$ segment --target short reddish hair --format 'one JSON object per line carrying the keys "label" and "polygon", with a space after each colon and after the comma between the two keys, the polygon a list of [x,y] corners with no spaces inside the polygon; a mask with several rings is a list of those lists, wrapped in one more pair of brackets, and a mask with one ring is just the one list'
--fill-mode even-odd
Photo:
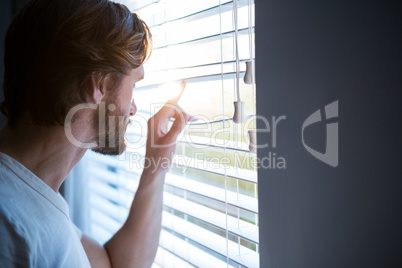
{"label": "short reddish hair", "polygon": [[131,13],[128,8],[123,5],[106,0],[31,0],[14,18],[7,32],[5,42],[5,56],[4,93],[5,99],[1,106],[1,111],[7,115],[9,125],[13,127],[24,114],[28,115],[34,123],[45,126],[64,125],[65,116],[72,107],[79,103],[85,102],[85,98],[89,79],[95,74],[103,78],[107,75],[114,75],[120,80],[124,75],[128,75],[131,70],[140,66],[149,56],[151,48],[151,36],[147,26],[135,13]]}

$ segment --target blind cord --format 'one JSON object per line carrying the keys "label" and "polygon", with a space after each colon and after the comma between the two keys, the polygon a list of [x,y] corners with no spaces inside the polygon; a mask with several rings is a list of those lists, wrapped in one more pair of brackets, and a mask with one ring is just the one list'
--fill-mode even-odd
{"label": "blind cord", "polygon": [[237,0],[233,0],[234,23],[235,31],[235,47],[236,67],[236,89],[237,101],[239,102],[241,101],[240,90],[240,81],[239,83],[240,77],[239,79],[240,73],[240,64],[239,60],[238,41],[238,11]]}
{"label": "blind cord", "polygon": [[[249,54],[250,58],[249,60],[252,66],[251,82],[252,88],[252,98],[254,103],[254,99],[255,81],[255,75],[254,70],[255,72],[255,66],[253,54],[253,44],[252,40],[253,36],[252,23],[252,7],[251,9],[252,4],[252,0],[248,0],[248,28],[249,48]],[[255,114],[255,109],[253,105],[253,114]],[[253,128],[255,128],[254,123],[253,121]]]}
{"label": "blind cord", "polygon": [[[225,202],[225,227],[226,249],[226,266],[229,267],[229,261],[230,263],[229,254],[229,247],[228,216],[228,211],[227,182],[226,169],[224,169],[224,180]],[[221,64],[221,72],[222,94],[222,115],[226,114],[225,113],[224,96],[224,90],[223,69],[223,46],[222,25],[222,11],[221,0],[219,0],[219,12],[220,34],[220,42]],[[225,131],[225,121],[222,121],[222,126]],[[226,158],[226,147],[224,147],[224,155]]]}
{"label": "blind cord", "polygon": [[[253,60],[252,40],[252,8],[251,10],[252,1],[250,0],[248,0],[248,28],[249,46],[249,50],[250,62],[254,61]],[[254,77],[251,78],[254,80]]]}

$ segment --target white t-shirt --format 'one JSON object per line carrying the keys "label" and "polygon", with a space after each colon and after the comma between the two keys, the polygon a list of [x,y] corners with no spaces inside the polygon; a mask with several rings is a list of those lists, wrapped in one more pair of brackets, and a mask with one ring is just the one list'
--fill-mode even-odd
{"label": "white t-shirt", "polygon": [[70,220],[68,206],[64,199],[24,166],[12,158],[0,152],[0,267],[4,268],[13,267],[35,267],[40,268],[57,267],[85,268],[90,266],[87,256],[80,241],[81,233]]}

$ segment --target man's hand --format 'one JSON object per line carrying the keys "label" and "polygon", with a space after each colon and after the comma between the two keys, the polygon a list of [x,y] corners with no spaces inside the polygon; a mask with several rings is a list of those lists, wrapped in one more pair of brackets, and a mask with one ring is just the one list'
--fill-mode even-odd
{"label": "man's hand", "polygon": [[[150,171],[156,175],[163,175],[167,172],[172,160],[176,145],[176,141],[178,136],[185,126],[187,122],[196,120],[196,118],[187,114],[178,106],[178,102],[183,94],[186,84],[183,80],[181,84],[181,89],[178,95],[171,99],[152,117],[148,120],[148,134],[146,150],[146,160],[150,166],[146,172]],[[169,122],[171,122],[174,117],[174,122],[170,130],[168,130]]]}

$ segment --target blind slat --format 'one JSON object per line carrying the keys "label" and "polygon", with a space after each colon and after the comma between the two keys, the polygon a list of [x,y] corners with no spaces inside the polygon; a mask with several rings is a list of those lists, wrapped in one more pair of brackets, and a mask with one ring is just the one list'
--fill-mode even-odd
{"label": "blind slat", "polygon": [[238,263],[247,267],[258,267],[258,254],[255,252],[249,249],[229,240],[229,241],[224,237],[220,236],[209,231],[183,219],[166,212],[163,212],[163,226],[173,231],[207,247],[212,250],[224,256],[228,256],[232,260]]}
{"label": "blind slat", "polygon": [[[170,1],[171,5],[166,5],[166,2],[156,1],[159,2],[134,11],[147,21],[150,27],[157,25],[165,24],[173,21],[178,20],[199,14],[212,9],[213,8],[219,6],[220,1],[222,5],[231,2],[230,0],[206,0],[193,2],[191,5],[186,4],[186,0],[173,0],[175,1]],[[245,3],[245,0],[241,1]]]}
{"label": "blind slat", "polygon": [[[235,33],[231,31],[221,36],[220,35],[207,37],[200,39],[189,41],[184,43],[174,44],[157,48],[153,52],[153,57],[145,64],[150,71],[158,70],[155,68],[162,69],[174,69],[198,65],[203,65],[218,62],[226,62],[236,60],[236,58],[233,54],[234,52],[233,43],[235,39]],[[250,59],[250,56],[245,49],[248,45],[248,29],[244,29],[238,33],[238,43],[240,48],[239,53],[239,60],[245,60]],[[223,55],[220,54],[221,43],[224,50]],[[181,54],[184,56],[177,58],[177,54]],[[197,54],[193,53],[197,50]]]}
{"label": "blind slat", "polygon": [[[173,159],[174,165],[185,168],[189,168],[203,171],[205,172],[228,177],[256,184],[258,183],[257,178],[257,172],[252,170],[230,166],[224,163],[213,162],[206,160],[193,158],[186,156],[180,155],[176,155]],[[144,148],[133,149],[127,148],[127,152],[136,153],[139,155],[144,155]],[[134,169],[134,164],[130,166]]]}
{"label": "blind slat", "polygon": [[90,183],[89,188],[92,192],[96,193],[103,198],[121,206],[129,208],[133,199],[133,194],[126,191],[118,188],[113,188],[99,180],[91,180]]}
{"label": "blind slat", "polygon": [[[159,70],[150,71],[147,75],[146,79],[140,82],[141,88],[137,88],[137,91],[142,90],[149,90],[165,85],[163,84],[181,80],[185,80],[189,83],[196,83],[206,81],[222,80],[221,74],[223,74],[225,79],[233,79],[235,72],[234,63],[227,63],[222,65],[218,64],[205,64],[207,65],[191,68],[185,67],[179,67],[170,69],[169,71]],[[245,68],[245,64],[241,64],[241,76],[244,76]]]}
{"label": "blind slat", "polygon": [[[226,262],[219,259],[207,253],[195,246],[191,244],[162,229],[160,239],[160,246],[166,249],[180,257],[187,260],[192,264],[198,267],[204,267],[207,265],[210,267],[227,267]],[[233,267],[232,265],[228,267]]]}
{"label": "blind slat", "polygon": [[188,191],[222,202],[227,202],[228,204],[257,214],[258,212],[258,203],[256,198],[250,197],[243,194],[238,194],[234,192],[228,191],[224,189],[199,182],[180,176],[174,174],[168,173],[166,176],[166,184]]}
{"label": "blind slat", "polygon": [[[176,142],[180,143],[184,143],[192,146],[198,149],[206,149],[213,148],[230,150],[249,153],[253,153],[249,151],[249,144],[242,142],[238,142],[226,140],[216,139],[212,139],[203,137],[186,135],[181,139]],[[129,131],[129,135],[140,137],[142,135],[134,131]],[[206,121],[205,124],[209,124]],[[204,123],[203,121],[199,123]]]}
{"label": "blind slat", "polygon": [[[179,175],[168,173],[166,176],[166,184],[188,191],[222,202],[226,202],[230,205],[244,209],[254,213],[258,213],[258,206],[256,198],[247,196],[243,194],[239,194],[216,187],[203,183],[197,182]],[[118,202],[122,199],[121,192],[127,201],[125,204],[129,207],[131,200],[132,194],[134,194],[139,185],[139,177],[124,170],[119,176],[125,176],[124,180],[117,180],[115,176],[110,176],[101,169],[95,170],[90,169],[90,175],[105,183],[101,184],[99,181],[91,183],[91,186],[94,191],[100,195],[110,199],[111,201]],[[116,184],[117,189],[110,189],[110,183]],[[140,167],[137,171],[138,172],[142,171]],[[131,192],[127,192],[128,189]]]}
{"label": "blind slat", "polygon": [[[164,197],[164,204],[169,207],[175,209],[209,223],[214,225],[222,229],[228,228],[229,231],[235,235],[240,236],[253,242],[258,244],[258,228],[254,225],[242,220],[238,220],[237,218],[231,216],[227,216],[224,214],[214,210],[165,192]],[[121,222],[125,220],[128,214],[129,208],[124,206],[112,203],[103,197],[95,195],[91,195],[90,201],[93,208],[102,213],[103,216],[107,216],[114,222]],[[174,181],[181,179],[177,176],[171,178],[172,174],[169,174],[169,178]],[[117,197],[113,195],[106,198],[111,199]],[[104,221],[105,224],[109,224],[111,221]],[[130,201],[125,204],[129,205]]]}
{"label": "blind slat", "polygon": [[159,267],[168,268],[178,268],[176,267],[185,268],[192,268],[196,267],[192,265],[188,262],[176,255],[165,249],[161,247],[158,247],[158,248],[154,263],[158,264]]}
{"label": "blind slat", "polygon": [[96,209],[93,209],[91,212],[91,219],[93,223],[98,225],[111,234],[115,233],[121,226],[121,223],[117,222],[119,221],[114,220],[100,211]]}
{"label": "blind slat", "polygon": [[257,172],[250,170],[238,168],[204,160],[181,156],[180,161],[175,158],[174,161],[175,164],[182,167],[194,169],[222,176],[225,176],[257,184]]}
{"label": "blind slat", "polygon": [[190,216],[194,217],[207,223],[215,226],[223,230],[229,229],[227,230],[234,235],[239,236],[248,240],[254,243],[258,243],[258,227],[252,224],[245,221],[229,215],[226,215],[213,209],[209,208],[179,197],[173,195],[165,192],[164,197],[164,205],[179,211]]}
{"label": "blind slat", "polygon": [[90,203],[91,207],[98,210],[103,212],[114,220],[120,222],[124,222],[127,218],[129,212],[129,208],[124,207],[118,204],[115,204],[110,202],[106,199],[103,197],[96,194],[91,194],[90,199]]}

